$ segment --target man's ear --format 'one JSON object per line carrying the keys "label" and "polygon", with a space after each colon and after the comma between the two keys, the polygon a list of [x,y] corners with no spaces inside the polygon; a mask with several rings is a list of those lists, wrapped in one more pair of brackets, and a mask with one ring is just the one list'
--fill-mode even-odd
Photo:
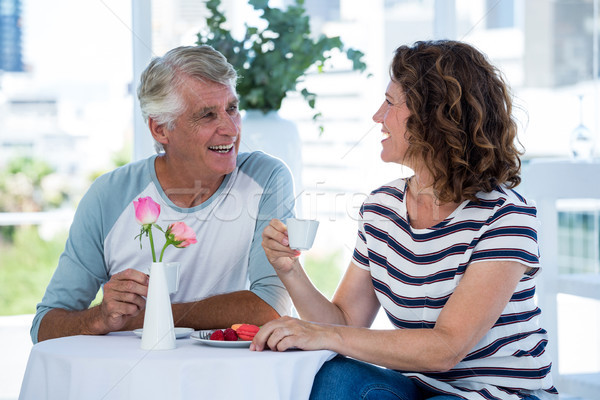
{"label": "man's ear", "polygon": [[153,138],[160,144],[164,145],[168,144],[168,136],[167,131],[166,124],[159,125],[153,118],[149,117],[148,120],[148,126]]}

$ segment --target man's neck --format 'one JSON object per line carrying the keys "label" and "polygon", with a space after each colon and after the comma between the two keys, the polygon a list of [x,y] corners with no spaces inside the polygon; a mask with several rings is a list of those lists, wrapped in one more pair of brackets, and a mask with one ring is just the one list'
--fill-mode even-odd
{"label": "man's neck", "polygon": [[211,197],[218,189],[226,176],[222,176],[217,179],[203,179],[200,174],[196,174],[188,168],[180,168],[172,165],[168,162],[166,154],[155,158],[155,169],[158,180],[163,190],[169,199],[176,205],[183,208],[191,208],[203,203]]}

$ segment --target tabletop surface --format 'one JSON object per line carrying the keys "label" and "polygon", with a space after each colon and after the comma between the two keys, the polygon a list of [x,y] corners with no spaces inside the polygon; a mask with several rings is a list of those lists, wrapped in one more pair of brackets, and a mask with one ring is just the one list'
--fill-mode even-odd
{"label": "tabletop surface", "polygon": [[314,377],[323,363],[336,355],[330,351],[253,352],[246,348],[225,348],[209,346],[189,338],[178,339],[176,349],[152,351],[140,349],[140,339],[131,332],[120,332],[102,336],[74,336],[41,342],[32,348],[21,390],[20,400],[37,399],[78,399],[179,399],[226,398],[239,395],[249,399],[257,398],[280,399],[299,399],[308,398]]}

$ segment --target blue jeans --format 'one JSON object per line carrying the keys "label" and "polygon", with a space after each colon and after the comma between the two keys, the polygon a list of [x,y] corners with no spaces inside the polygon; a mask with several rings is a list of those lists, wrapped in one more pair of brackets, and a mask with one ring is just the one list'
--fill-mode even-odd
{"label": "blue jeans", "polygon": [[[399,372],[341,356],[337,356],[322,366],[315,378],[310,396],[310,400],[352,400],[356,399],[367,400],[461,400],[461,397],[449,395],[440,395],[418,386],[412,379],[406,377]],[[540,400],[533,396],[529,396],[526,400]]]}

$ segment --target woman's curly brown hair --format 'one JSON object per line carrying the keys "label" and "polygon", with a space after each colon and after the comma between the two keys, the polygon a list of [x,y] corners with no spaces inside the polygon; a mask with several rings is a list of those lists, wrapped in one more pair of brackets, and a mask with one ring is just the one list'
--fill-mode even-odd
{"label": "woman's curly brown hair", "polygon": [[468,44],[454,41],[420,41],[411,46],[402,46],[397,49],[390,69],[391,79],[400,85],[405,92],[407,108],[411,111],[407,123],[409,147],[406,154],[409,159],[424,161],[434,179],[434,189],[441,202],[460,202],[466,199],[477,201],[475,194],[480,191],[489,192],[502,183],[511,189],[520,183],[521,152],[517,147],[517,125],[512,116],[512,96],[499,70],[492,65],[483,54]]}

